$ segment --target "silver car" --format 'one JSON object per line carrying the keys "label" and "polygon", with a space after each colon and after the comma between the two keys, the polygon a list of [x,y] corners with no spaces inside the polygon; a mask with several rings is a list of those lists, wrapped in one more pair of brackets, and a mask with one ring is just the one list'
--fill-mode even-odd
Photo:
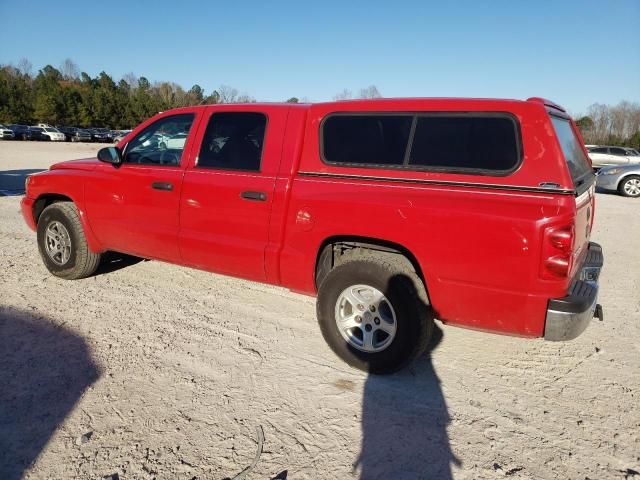
{"label": "silver car", "polygon": [[624,196],[636,198],[640,197],[640,164],[631,164],[633,165],[615,166],[601,168],[597,173],[597,187],[610,191],[615,191]]}

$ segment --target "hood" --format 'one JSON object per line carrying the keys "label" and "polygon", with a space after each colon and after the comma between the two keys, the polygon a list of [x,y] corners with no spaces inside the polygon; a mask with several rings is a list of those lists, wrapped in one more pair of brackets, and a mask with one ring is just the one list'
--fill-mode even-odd
{"label": "hood", "polygon": [[67,161],[54,164],[50,166],[50,170],[66,169],[83,170],[94,170],[99,163],[99,161],[97,158],[86,158],[88,159],[83,159]]}

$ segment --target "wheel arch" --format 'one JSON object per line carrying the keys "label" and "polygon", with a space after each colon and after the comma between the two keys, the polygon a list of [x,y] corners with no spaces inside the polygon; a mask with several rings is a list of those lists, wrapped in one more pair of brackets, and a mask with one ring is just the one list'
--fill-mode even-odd
{"label": "wheel arch", "polygon": [[86,215],[83,208],[71,197],[67,195],[58,193],[43,193],[38,196],[33,205],[32,212],[34,223],[36,226],[40,216],[46,207],[55,203],[62,202],[67,202],[74,203],[77,208],[89,249],[94,253],[100,253],[104,251],[102,246],[94,235],[88,223]]}
{"label": "wheel arch", "polygon": [[640,177],[640,172],[629,172],[621,175],[618,180],[617,184],[618,188],[624,181],[630,177],[634,176],[636,177]]}
{"label": "wheel arch", "polygon": [[314,273],[315,286],[317,290],[324,277],[338,264],[337,260],[345,250],[357,248],[378,252],[383,256],[395,255],[407,260],[407,266],[413,269],[423,283],[426,290],[427,284],[421,266],[416,257],[409,249],[402,245],[394,242],[379,238],[347,235],[340,235],[326,238],[321,244],[317,252]]}

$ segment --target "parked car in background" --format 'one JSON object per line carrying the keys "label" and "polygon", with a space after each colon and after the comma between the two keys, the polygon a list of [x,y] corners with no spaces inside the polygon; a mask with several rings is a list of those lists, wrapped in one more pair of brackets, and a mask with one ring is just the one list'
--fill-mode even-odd
{"label": "parked car in background", "polygon": [[49,124],[43,123],[39,123],[35,126],[43,128],[53,128],[53,126]]}
{"label": "parked car in background", "polygon": [[14,139],[15,135],[13,131],[9,128],[4,126],[5,125],[0,124],[0,139],[9,140],[10,140]]}
{"label": "parked car in background", "polygon": [[640,198],[640,164],[631,164],[628,165],[604,167],[599,170],[597,174],[597,187],[609,191],[615,191],[624,196],[636,198]]}
{"label": "parked car in background", "polygon": [[92,141],[96,142],[107,143],[112,141],[112,138],[110,134],[110,130],[106,128],[91,128],[87,130],[91,133]]}
{"label": "parked car in background", "polygon": [[160,148],[167,148],[171,149],[174,148],[178,148],[182,149],[183,148],[187,138],[187,133],[180,133],[170,136],[163,136],[163,137],[159,144]]}
{"label": "parked car in background", "polygon": [[19,140],[29,140],[30,136],[29,126],[25,125],[17,124],[11,124],[7,127],[14,132],[14,139]]}
{"label": "parked car in background", "polygon": [[58,127],[59,130],[65,135],[66,141],[77,142],[92,142],[91,133],[85,130],[75,127]]}
{"label": "parked car in background", "polygon": [[72,141],[77,142],[91,142],[92,140],[92,136],[90,132],[88,130],[84,129],[77,129],[76,133]]}
{"label": "parked car in background", "polygon": [[113,143],[117,143],[125,137],[132,131],[130,130],[119,130],[115,131],[116,130],[112,131],[113,135]]}
{"label": "parked car in background", "polygon": [[54,141],[65,141],[66,139],[65,134],[60,131],[54,127],[41,127],[43,131],[43,135],[46,137],[45,140]]}
{"label": "parked car in background", "polygon": [[625,147],[607,146],[586,146],[594,169],[598,169],[607,166],[623,165],[636,163],[640,163],[640,153],[634,149]]}
{"label": "parked car in background", "polygon": [[28,128],[28,135],[27,139],[29,140],[40,141],[47,141],[51,139],[44,133],[44,128],[42,127],[33,126]]}

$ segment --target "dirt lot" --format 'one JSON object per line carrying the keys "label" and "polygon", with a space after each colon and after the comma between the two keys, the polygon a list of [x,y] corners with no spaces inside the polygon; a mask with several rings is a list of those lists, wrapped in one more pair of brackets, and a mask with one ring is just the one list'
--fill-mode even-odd
{"label": "dirt lot", "polygon": [[[550,343],[497,336],[442,326],[433,351],[410,369],[390,377],[374,377],[351,369],[337,359],[323,342],[315,321],[314,299],[275,288],[157,262],[113,261],[92,278],[71,282],[49,276],[38,256],[34,234],[24,224],[18,211],[20,196],[0,197],[0,479],[95,479],[118,473],[120,479],[218,479],[234,476],[252,462],[257,446],[256,427],[262,426],[265,436],[264,451],[249,479],[349,479],[480,479],[484,478],[575,479],[640,478],[640,201],[599,193],[594,239],[605,247],[605,259],[600,300],[605,309],[605,322],[594,321],[583,335],[571,343]],[[22,183],[21,171],[44,168],[55,161],[93,155],[98,145],[0,142],[0,190],[16,190]]]}

